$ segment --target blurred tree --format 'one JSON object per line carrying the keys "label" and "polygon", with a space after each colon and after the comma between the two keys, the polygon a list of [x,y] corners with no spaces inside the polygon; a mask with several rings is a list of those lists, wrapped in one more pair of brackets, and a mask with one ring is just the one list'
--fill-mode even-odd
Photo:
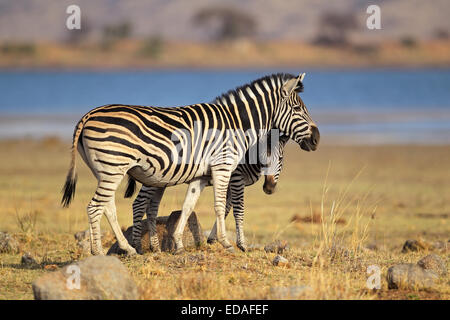
{"label": "blurred tree", "polygon": [[413,48],[417,46],[417,40],[413,37],[408,35],[406,36],[402,36],[404,37],[400,38],[400,44],[405,47],[409,48]]}
{"label": "blurred tree", "polygon": [[152,36],[144,41],[139,51],[139,54],[143,56],[148,57],[155,59],[159,58],[164,48],[164,41],[162,37],[157,35],[153,36]]}
{"label": "blurred tree", "polygon": [[449,38],[449,34],[448,30],[447,30],[443,28],[437,28],[433,33],[433,37],[436,39],[441,40],[445,40]]}
{"label": "blurred tree", "polygon": [[125,39],[130,37],[132,33],[132,25],[128,22],[124,22],[113,25],[107,25],[103,27],[102,42],[102,47],[105,49],[109,48],[114,43],[119,40]]}
{"label": "blurred tree", "polygon": [[81,24],[80,22],[81,29],[73,29],[71,30],[67,29],[67,31],[66,42],[70,44],[78,44],[86,40],[89,36],[92,30],[91,25],[87,18],[86,19],[83,14],[81,18]]}
{"label": "blurred tree", "polygon": [[333,46],[346,45],[349,43],[348,38],[348,33],[353,30],[357,29],[359,25],[358,21],[356,17],[353,13],[341,13],[327,12],[322,15],[319,20],[319,31],[317,36],[313,42],[317,44]]}
{"label": "blurred tree", "polygon": [[248,14],[229,7],[212,7],[208,8],[205,8],[199,11],[193,18],[194,24],[201,26],[210,26],[215,22],[219,24],[215,31],[214,40],[218,41],[233,40],[244,37],[248,37],[254,35],[256,30],[256,23],[253,17]]}

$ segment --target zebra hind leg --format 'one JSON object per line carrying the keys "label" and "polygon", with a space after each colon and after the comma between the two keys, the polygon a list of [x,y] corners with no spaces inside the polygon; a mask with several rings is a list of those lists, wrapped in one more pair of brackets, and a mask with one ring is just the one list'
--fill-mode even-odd
{"label": "zebra hind leg", "polygon": [[119,224],[117,219],[116,208],[114,201],[114,196],[107,204],[105,208],[105,214],[108,220],[117,240],[120,248],[126,251],[128,255],[132,256],[136,254],[137,253],[135,249],[129,244],[122,231]]}
{"label": "zebra hind leg", "polygon": [[103,204],[101,203],[94,197],[90,202],[87,208],[87,212],[89,221],[90,241],[91,245],[91,255],[106,255],[102,247],[101,236],[100,221],[105,209]]}

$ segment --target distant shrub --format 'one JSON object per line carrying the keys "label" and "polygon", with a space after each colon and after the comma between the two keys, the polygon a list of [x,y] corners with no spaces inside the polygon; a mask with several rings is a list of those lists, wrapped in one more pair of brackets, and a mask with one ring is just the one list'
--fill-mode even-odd
{"label": "distant shrub", "polygon": [[30,43],[12,43],[6,42],[0,46],[0,52],[4,54],[11,55],[34,55],[36,51],[36,48],[34,44]]}
{"label": "distant shrub", "polygon": [[131,23],[127,22],[123,22],[117,24],[111,25],[107,25],[103,27],[101,44],[102,49],[109,49],[116,41],[128,38],[132,35],[132,27]]}
{"label": "distant shrub", "polygon": [[353,51],[357,53],[357,54],[366,55],[374,55],[378,53],[379,49],[379,47],[375,45],[367,44],[363,44],[361,45],[355,45],[352,47]]}
{"label": "distant shrub", "polygon": [[351,31],[355,30],[359,27],[359,23],[357,18],[355,14],[351,13],[344,13],[326,12],[320,16],[318,23],[318,33],[314,40],[313,39],[313,44],[327,46],[346,46],[349,42],[348,35]]}
{"label": "distant shrub", "polygon": [[154,59],[155,59],[159,58],[164,48],[164,40],[159,36],[152,36],[144,41],[141,48],[140,47],[139,53],[141,56],[150,57]]}
{"label": "distant shrub", "polygon": [[417,46],[417,44],[418,44],[416,39],[410,36],[405,36],[400,39],[400,44],[405,47],[409,48],[413,48]]}
{"label": "distant shrub", "polygon": [[449,32],[448,30],[439,28],[440,29],[436,29],[433,33],[433,37],[436,39],[441,40],[447,40],[449,37]]}

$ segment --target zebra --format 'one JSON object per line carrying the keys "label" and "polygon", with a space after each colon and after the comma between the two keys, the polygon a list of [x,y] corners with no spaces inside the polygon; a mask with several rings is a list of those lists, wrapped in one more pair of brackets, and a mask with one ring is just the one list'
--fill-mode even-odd
{"label": "zebra", "polygon": [[[245,252],[247,249],[243,228],[244,206],[244,187],[252,185],[258,181],[262,173],[268,173],[265,177],[263,189],[266,194],[273,194],[283,166],[283,160],[284,148],[290,137],[282,135],[269,158],[267,162],[268,168],[260,162],[239,164],[231,176],[226,201],[225,220],[232,207],[236,225],[236,243],[238,248]],[[159,242],[156,230],[156,217],[158,213],[161,196],[163,191],[156,187],[148,187],[143,185],[136,198],[133,203],[133,217],[132,246],[141,254],[142,220],[143,216],[147,211],[150,243],[150,249],[153,251],[159,251]],[[195,204],[202,190],[196,191],[194,186],[189,185],[184,203],[183,208],[187,208],[187,203],[193,203],[192,208]],[[136,182],[133,178],[129,176],[128,183],[125,193],[125,198],[131,197],[134,193],[136,186]],[[208,238],[207,242],[212,243],[217,240],[216,227],[215,223]],[[212,186],[211,177],[205,177],[204,186]],[[185,212],[187,220],[192,212]],[[181,248],[179,248],[177,253],[181,253]]]}
{"label": "zebra", "polygon": [[[97,107],[84,115],[76,125],[73,136],[70,165],[63,189],[62,204],[66,208],[74,198],[77,178],[76,171],[76,149],[99,182],[97,188],[87,208],[91,245],[91,253],[95,255],[104,254],[100,234],[100,218],[105,214],[120,247],[130,255],[136,254],[136,250],[126,241],[117,219],[114,194],[126,173],[146,186],[166,187],[191,181],[199,189],[202,185],[202,177],[209,174],[212,178],[214,190],[214,209],[216,216],[217,239],[226,250],[232,247],[226,236],[224,216],[229,181],[232,173],[249,148],[255,145],[258,137],[265,135],[272,129],[278,129],[307,151],[316,151],[320,138],[319,131],[298,94],[303,88],[303,73],[297,77],[291,74],[280,73],[264,77],[230,91],[218,98],[215,104],[206,103],[170,108],[115,104]],[[173,236],[177,249],[182,246],[181,236],[187,219],[182,213]]]}

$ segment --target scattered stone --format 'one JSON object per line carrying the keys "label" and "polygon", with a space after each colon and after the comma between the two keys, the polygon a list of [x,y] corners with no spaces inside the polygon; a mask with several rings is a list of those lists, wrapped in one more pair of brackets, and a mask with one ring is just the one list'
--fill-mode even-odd
{"label": "scattered stone", "polygon": [[21,259],[21,264],[28,266],[31,266],[38,265],[37,261],[35,259],[32,255],[32,254],[28,252],[24,254]]}
{"label": "scattered stone", "polygon": [[447,269],[446,264],[443,260],[442,258],[435,254],[431,254],[424,257],[420,260],[419,260],[417,264],[424,269],[433,271],[440,276],[443,276],[447,274]]}
{"label": "scattered stone", "polygon": [[287,266],[289,262],[288,260],[280,255],[278,255],[274,258],[273,262],[273,265],[276,266]]}
{"label": "scattered stone", "polygon": [[404,244],[402,249],[402,253],[412,252],[416,252],[425,250],[429,250],[431,248],[430,244],[427,243],[421,240],[407,240]]}
{"label": "scattered stone", "polygon": [[[172,236],[181,213],[181,211],[173,211],[170,216],[157,217],[157,234],[161,251],[172,252],[176,248]],[[202,229],[195,212],[192,212],[186,224],[183,234],[182,240],[185,248],[196,248],[202,245],[205,241]],[[147,219],[142,220],[142,235],[141,244],[143,253],[150,252],[150,240]],[[107,254],[124,254],[126,251],[121,250],[116,240],[109,250]],[[132,225],[123,234],[130,244],[132,243]]]}
{"label": "scattered stone", "polygon": [[281,254],[286,250],[289,248],[287,241],[283,240],[277,240],[265,246],[264,249],[267,252]]}
{"label": "scattered stone", "polygon": [[249,244],[247,248],[248,251],[260,251],[264,250],[265,247],[261,244]]}
{"label": "scattered stone", "polygon": [[280,287],[276,287],[270,288],[270,293],[273,299],[285,299],[283,300],[294,299],[299,298],[299,296],[313,289],[309,286],[303,285],[300,286]]}
{"label": "scattered stone", "polygon": [[434,287],[438,276],[435,272],[428,270],[424,269],[416,264],[398,264],[389,268],[387,274],[388,289],[408,288],[417,289],[428,289]]}
{"label": "scattered stone", "polygon": [[16,239],[8,233],[6,232],[0,232],[0,253],[17,253],[19,250],[19,245]]}
{"label": "scattered stone", "polygon": [[[35,300],[118,300],[139,299],[138,289],[127,269],[122,264],[118,258],[105,256],[92,256],[56,271],[48,273],[35,280],[32,285]],[[79,288],[77,288],[76,275],[80,276]],[[79,268],[77,272],[76,266]]]}
{"label": "scattered stone", "polygon": [[448,243],[447,241],[447,243],[443,241],[437,241],[432,244],[433,249],[438,250],[447,250],[450,246]]}
{"label": "scattered stone", "polygon": [[75,239],[78,241],[82,241],[86,240],[90,241],[90,232],[88,228],[87,230],[81,231],[78,232],[74,234]]}
{"label": "scattered stone", "polygon": [[90,233],[89,229],[88,229],[84,231],[80,231],[74,234],[75,240],[77,241],[77,245],[81,250],[84,254],[90,254],[91,252]]}

